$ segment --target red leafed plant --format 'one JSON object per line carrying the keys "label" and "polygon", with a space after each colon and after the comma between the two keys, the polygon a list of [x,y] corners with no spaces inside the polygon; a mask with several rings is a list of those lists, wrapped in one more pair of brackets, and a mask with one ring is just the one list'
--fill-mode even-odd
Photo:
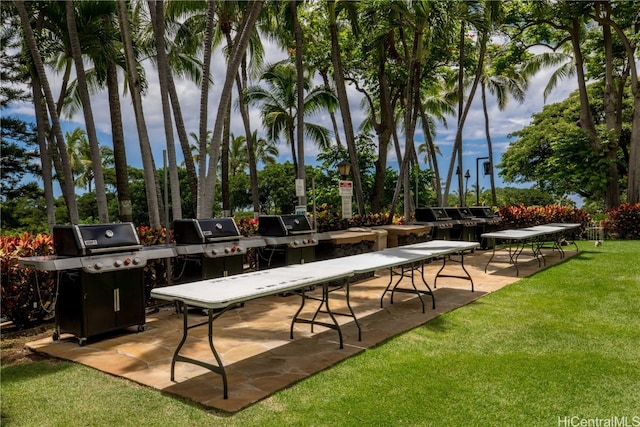
{"label": "red leafed plant", "polygon": [[607,211],[608,215],[608,219],[604,223],[605,229],[616,237],[622,239],[640,239],[640,204],[629,204],[627,203]]}
{"label": "red leafed plant", "polygon": [[3,318],[13,321],[16,326],[21,327],[36,322],[40,322],[53,313],[53,305],[55,301],[55,286],[53,274],[49,272],[36,271],[30,268],[20,268],[18,264],[18,258],[23,257],[53,255],[53,238],[46,234],[33,235],[28,233],[23,233],[16,236],[0,236],[1,280],[1,308]]}
{"label": "red leafed plant", "polygon": [[581,209],[565,206],[552,205],[544,206],[524,206],[507,206],[501,209],[498,213],[503,219],[503,226],[506,228],[520,228],[553,223],[581,223],[584,229],[591,223],[591,219],[588,213]]}

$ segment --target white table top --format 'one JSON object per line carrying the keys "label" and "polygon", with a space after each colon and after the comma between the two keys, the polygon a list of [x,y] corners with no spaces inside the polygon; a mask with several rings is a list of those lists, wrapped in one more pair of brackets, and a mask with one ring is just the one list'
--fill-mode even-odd
{"label": "white table top", "polygon": [[309,263],[304,265],[330,270],[336,268],[348,268],[356,274],[374,271],[381,269],[396,267],[402,265],[427,259],[434,257],[430,252],[418,252],[412,253],[408,252],[396,251],[394,247],[393,249],[386,249],[382,251],[372,252],[337,258]]}
{"label": "white table top", "polygon": [[398,247],[393,249],[406,250],[422,250],[430,252],[434,257],[444,255],[465,251],[472,250],[480,246],[479,242],[456,241],[442,240],[435,240],[413,244]]}
{"label": "white table top", "polygon": [[481,237],[486,238],[493,238],[515,240],[524,240],[529,239],[543,235],[548,233],[543,231],[519,229],[509,229],[507,230],[503,230],[485,233],[481,234]]}
{"label": "white table top", "polygon": [[258,271],[242,274],[153,289],[151,293],[151,297],[163,300],[183,302],[191,306],[205,308],[220,308],[262,297],[286,292],[312,285],[346,277],[353,275],[352,269],[335,267],[330,269],[317,267],[309,263]]}

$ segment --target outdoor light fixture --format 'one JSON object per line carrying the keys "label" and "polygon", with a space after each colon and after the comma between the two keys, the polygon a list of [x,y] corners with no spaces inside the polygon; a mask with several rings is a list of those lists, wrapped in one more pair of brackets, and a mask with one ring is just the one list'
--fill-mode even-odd
{"label": "outdoor light fixture", "polygon": [[466,206],[466,200],[468,185],[468,181],[471,176],[470,173],[469,169],[468,168],[464,176],[465,180],[464,199],[464,204],[461,204],[461,206]]}
{"label": "outdoor light fixture", "polygon": [[[489,157],[480,157],[476,158],[476,206],[479,206],[480,200],[479,201],[480,196],[479,177],[479,161],[482,160],[489,159]],[[484,171],[484,175],[486,175],[490,174],[490,162],[484,162],[483,165]]]}
{"label": "outdoor light fixture", "polygon": [[350,172],[351,167],[350,163],[344,160],[337,164],[339,173],[344,181],[346,179]]}

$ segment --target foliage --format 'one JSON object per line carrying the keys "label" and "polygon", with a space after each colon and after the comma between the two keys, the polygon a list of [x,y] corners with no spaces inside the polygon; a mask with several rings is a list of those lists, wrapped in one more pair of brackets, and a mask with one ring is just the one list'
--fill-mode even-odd
{"label": "foliage", "polygon": [[[629,151],[629,129],[625,126],[622,130],[621,146],[618,151],[617,159],[609,160],[604,150],[597,152],[593,149],[585,131],[576,125],[580,117],[580,107],[578,93],[574,92],[565,101],[545,106],[541,112],[534,114],[532,123],[509,136],[518,138],[511,142],[498,167],[501,168],[500,175],[508,182],[535,182],[540,189],[553,195],[558,196],[575,193],[590,201],[602,201],[606,190],[610,161],[615,162],[620,177],[626,176],[628,165],[624,158]],[[593,111],[602,111],[603,87],[599,84],[593,84],[589,88]],[[594,113],[599,134],[605,146],[611,137],[606,131],[601,115]],[[626,102],[624,115],[628,117],[631,106]],[[627,187],[621,180],[621,190]]]}
{"label": "foliage", "polygon": [[604,222],[604,224],[606,231],[613,234],[614,238],[627,239],[640,239],[640,204],[634,204],[632,205],[627,203],[607,211],[609,217]]}
{"label": "foliage", "polygon": [[[353,227],[368,227],[388,224],[389,213],[382,213],[368,214],[363,216],[355,215],[349,219],[343,219],[340,212],[331,209],[326,203],[317,207],[316,228],[320,232],[343,230]],[[394,216],[393,223],[402,223],[402,218],[398,216]]]}
{"label": "foliage", "polygon": [[565,206],[552,205],[544,206],[507,206],[499,210],[498,213],[503,220],[503,225],[507,228],[520,228],[546,224],[551,223],[580,223],[584,229],[591,223],[590,215],[581,209]]}
{"label": "foliage", "polygon": [[36,271],[31,268],[20,268],[18,264],[18,258],[23,257],[53,255],[53,238],[45,234],[32,235],[26,232],[15,236],[0,236],[1,278],[1,311],[3,317],[12,321],[19,327],[26,326],[33,322],[40,322],[51,314],[53,309],[52,302],[55,296],[55,286],[53,273]]}

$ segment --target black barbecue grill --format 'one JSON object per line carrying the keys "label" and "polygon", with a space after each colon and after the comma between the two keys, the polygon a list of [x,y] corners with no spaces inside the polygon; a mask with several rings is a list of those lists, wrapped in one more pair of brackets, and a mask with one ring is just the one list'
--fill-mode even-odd
{"label": "black barbecue grill", "polygon": [[187,219],[175,220],[173,224],[176,247],[176,251],[184,263],[177,281],[181,283],[225,276],[242,273],[244,269],[244,257],[250,248],[266,246],[264,240],[259,238],[247,238],[242,236],[233,218],[196,219]]}
{"label": "black barbecue grill", "polygon": [[315,260],[315,248],[318,244],[318,237],[305,214],[292,214],[290,215],[266,215],[258,217],[258,234],[263,237],[266,244],[262,254],[262,259],[266,261],[266,268],[284,265],[299,264],[306,262]]}
{"label": "black barbecue grill", "polygon": [[502,218],[494,212],[492,208],[487,206],[473,206],[469,208],[478,221],[478,225],[476,228],[476,241],[481,242],[481,248],[486,249],[492,244],[493,240],[490,241],[481,237],[481,234],[498,230],[501,228]]}
{"label": "black barbecue grill", "polygon": [[449,215],[444,207],[424,207],[422,208],[416,208],[415,213],[416,223],[429,226],[431,227],[431,235],[432,239],[449,240],[450,238],[450,230],[454,224],[452,219]]}
{"label": "black barbecue grill", "polygon": [[452,240],[469,241],[476,241],[476,227],[478,222],[471,211],[468,207],[446,207],[445,210],[451,218],[453,222],[453,227],[451,233]]}
{"label": "black barbecue grill", "polygon": [[19,258],[20,267],[29,267],[37,270],[57,272],[56,277],[58,289],[55,308],[56,328],[53,337],[56,341],[62,333],[71,333],[77,337],[81,345],[89,338],[103,333],[136,325],[139,331],[144,329],[145,321],[145,289],[142,269],[147,265],[148,260],[175,257],[173,247],[161,246],[143,248],[133,223],[54,226],[53,231],[54,248],[57,255]]}

